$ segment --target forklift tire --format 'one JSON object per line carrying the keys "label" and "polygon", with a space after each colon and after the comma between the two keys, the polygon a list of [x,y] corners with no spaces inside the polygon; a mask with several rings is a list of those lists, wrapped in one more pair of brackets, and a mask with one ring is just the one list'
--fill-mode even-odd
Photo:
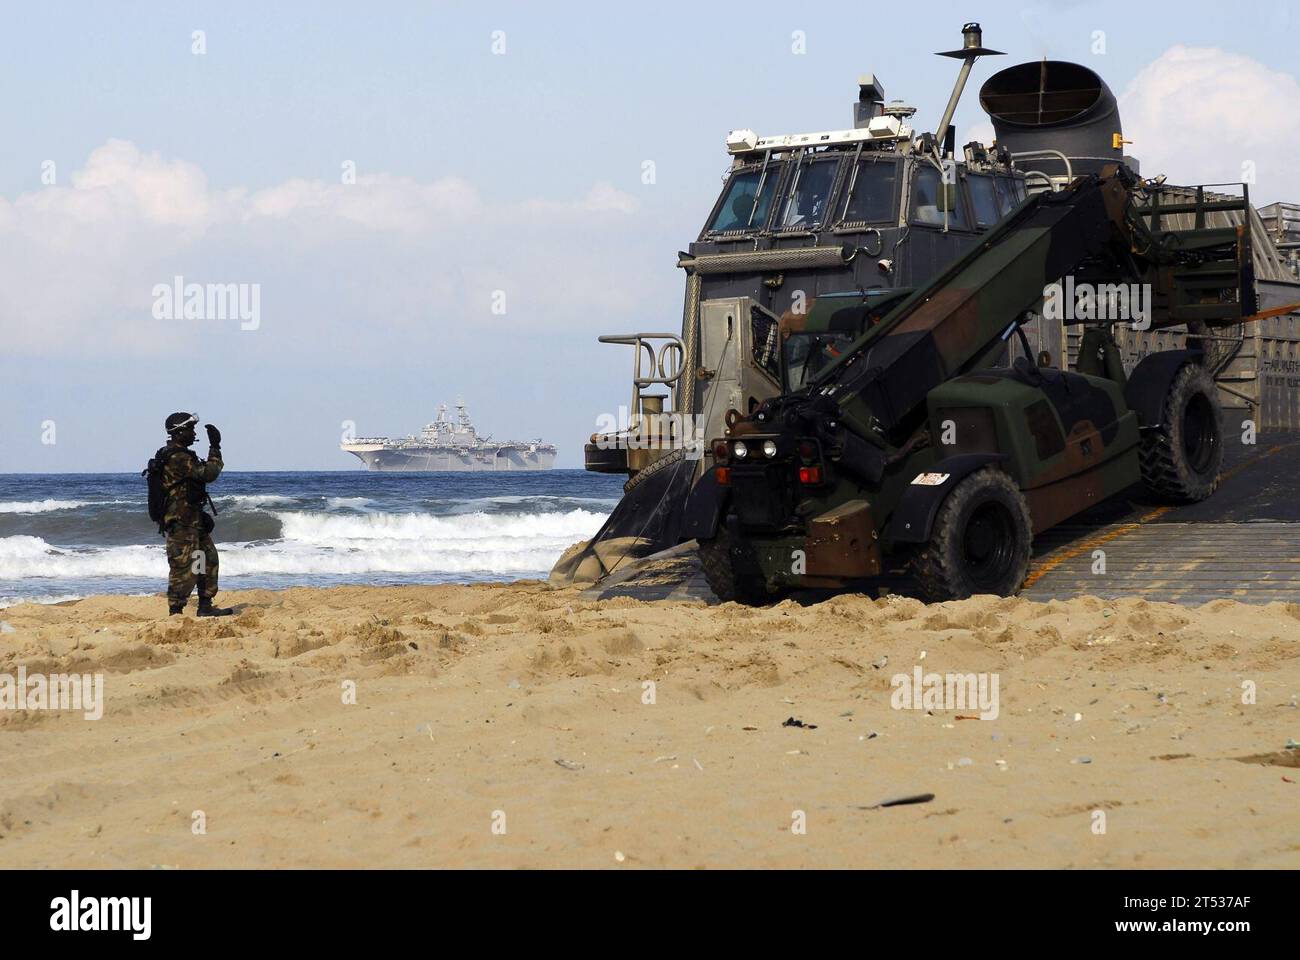
{"label": "forklift tire", "polygon": [[913,558],[913,573],[924,595],[933,602],[966,598],[978,594],[1015,595],[1028,573],[1032,538],[1032,526],[1027,502],[1012,478],[995,466],[979,469],[960,481],[940,506],[927,544],[920,547]]}
{"label": "forklift tire", "polygon": [[1214,381],[1201,366],[1190,362],[1176,374],[1167,393],[1159,426],[1144,431],[1139,451],[1141,474],[1144,486],[1150,494],[1164,501],[1180,504],[1199,502],[1210,496],[1217,486],[1224,455],[1221,413]]}
{"label": "forklift tire", "polygon": [[687,451],[685,448],[678,448],[652,462],[646,467],[631,475],[624,485],[624,494],[629,493],[645,480],[685,459]]}
{"label": "forklift tire", "polygon": [[759,569],[748,570],[743,551],[733,547],[731,537],[725,529],[719,529],[717,536],[711,540],[700,541],[698,551],[705,579],[716,597],[723,602],[731,601],[752,606],[760,606],[778,599],[778,594],[769,589]]}

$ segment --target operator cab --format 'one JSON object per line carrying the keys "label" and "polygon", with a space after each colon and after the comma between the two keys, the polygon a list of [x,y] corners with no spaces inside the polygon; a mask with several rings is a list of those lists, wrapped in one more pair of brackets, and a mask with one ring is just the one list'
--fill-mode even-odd
{"label": "operator cab", "polygon": [[911,288],[875,289],[823,295],[817,299],[812,309],[801,315],[788,313],[780,320],[782,393],[790,393],[809,387],[819,374],[833,363],[864,333],[911,293]]}

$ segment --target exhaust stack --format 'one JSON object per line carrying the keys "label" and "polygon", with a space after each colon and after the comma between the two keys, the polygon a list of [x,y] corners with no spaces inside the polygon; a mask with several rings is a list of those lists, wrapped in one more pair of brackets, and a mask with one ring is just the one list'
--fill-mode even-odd
{"label": "exhaust stack", "polygon": [[978,22],[969,22],[962,27],[963,47],[958,50],[943,52],[936,55],[962,60],[962,66],[950,98],[934,134],[936,141],[946,145],[949,141],[948,132],[950,124],[974,63],[978,57],[1003,55],[1002,52],[986,48],[982,45],[982,28]]}
{"label": "exhaust stack", "polygon": [[1017,161],[1020,168],[1039,170],[1054,178],[1066,178],[1067,168],[1060,158],[1042,153],[1056,150],[1068,158],[1072,176],[1099,172],[1108,163],[1126,163],[1136,174],[1137,162],[1124,156],[1120,118],[1115,95],[1096,72],[1075,63],[1045,60],[1023,63],[1004,69],[985,82],[979,94],[980,104],[992,121],[999,146],[1007,148],[1012,154],[1035,154]]}

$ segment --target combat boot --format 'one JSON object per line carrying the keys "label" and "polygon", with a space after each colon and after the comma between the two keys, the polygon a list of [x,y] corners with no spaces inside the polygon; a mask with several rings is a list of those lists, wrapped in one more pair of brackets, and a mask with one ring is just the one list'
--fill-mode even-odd
{"label": "combat boot", "polygon": [[169,616],[182,614],[184,610],[184,603],[179,604],[171,603],[169,605]]}
{"label": "combat boot", "polygon": [[200,598],[195,616],[202,617],[216,617],[233,615],[235,611],[230,608],[222,608],[214,607],[211,598]]}

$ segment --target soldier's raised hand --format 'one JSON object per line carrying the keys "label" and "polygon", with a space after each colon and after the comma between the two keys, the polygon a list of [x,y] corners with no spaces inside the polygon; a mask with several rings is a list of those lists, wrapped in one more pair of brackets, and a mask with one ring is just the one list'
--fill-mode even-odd
{"label": "soldier's raised hand", "polygon": [[204,425],[209,439],[210,445],[215,447],[219,447],[221,443],[221,435],[219,430],[211,423]]}

